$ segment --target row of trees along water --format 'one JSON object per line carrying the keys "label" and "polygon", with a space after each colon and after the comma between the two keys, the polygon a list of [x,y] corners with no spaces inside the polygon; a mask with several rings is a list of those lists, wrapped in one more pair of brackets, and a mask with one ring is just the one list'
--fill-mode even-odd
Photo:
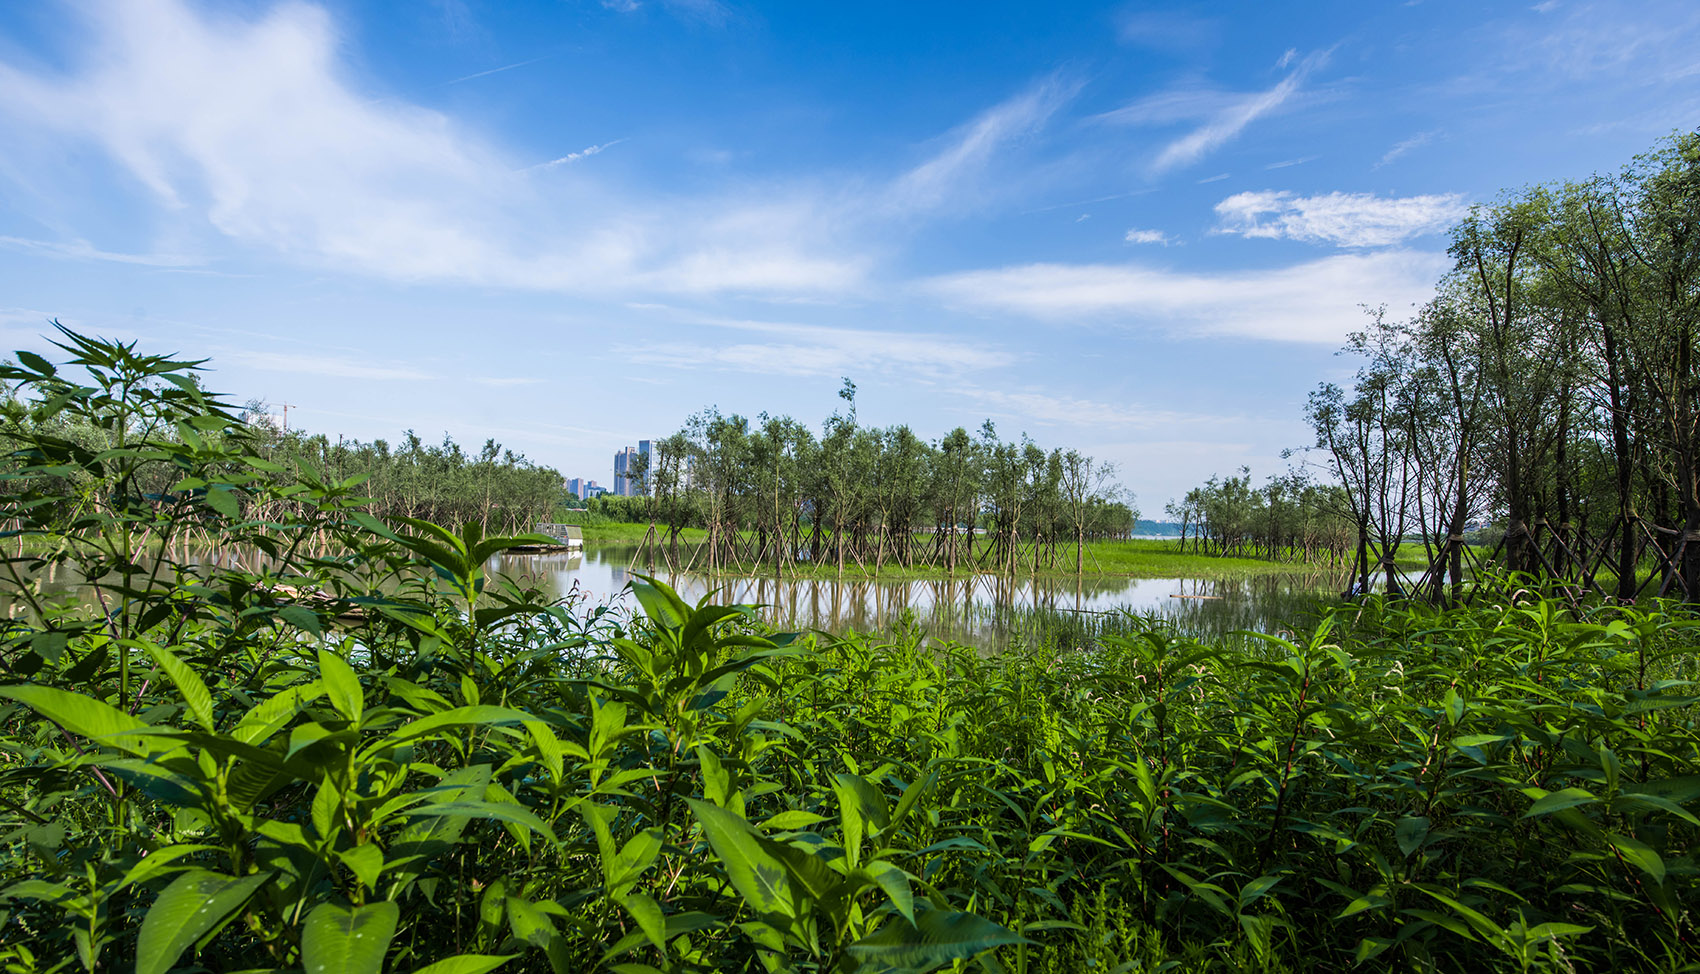
{"label": "row of trees along water", "polygon": [[1322,467],[1335,485],[1318,489],[1278,480],[1253,492],[1248,477],[1216,479],[1169,508],[1195,530],[1194,543],[1223,552],[1290,550],[1313,523],[1311,514],[1285,515],[1287,498],[1312,514],[1324,535],[1334,537],[1342,521],[1354,536],[1358,583],[1367,589],[1378,573],[1391,585],[1400,546],[1420,538],[1434,598],[1448,578],[1455,589],[1476,557],[1464,542],[1467,527],[1486,523],[1504,525],[1504,538],[1486,558],[1515,571],[1563,577],[1627,598],[1654,589],[1700,599],[1700,133],[1675,134],[1616,174],[1510,192],[1493,205],[1476,207],[1450,231],[1453,266],[1433,298],[1406,321],[1379,308],[1346,347],[1361,363],[1349,388],[1324,382],[1309,396],[1306,413],[1316,436],[1312,467]]}
{"label": "row of trees along water", "polygon": [[[440,444],[428,444],[409,429],[394,447],[383,438],[366,442],[284,430],[262,421],[255,424],[260,455],[292,472],[308,471],[337,480],[364,475],[360,490],[371,499],[370,512],[386,520],[405,517],[457,525],[476,523],[487,533],[524,533],[550,518],[565,498],[562,475],[557,470],[537,464],[490,438],[475,453],[466,449],[446,434]],[[259,415],[252,404],[248,416]]]}
{"label": "row of trees along water", "polygon": [[[386,520],[409,517],[454,524],[476,523],[486,532],[521,533],[550,516],[563,498],[562,477],[489,439],[480,451],[470,453],[446,435],[439,445],[426,444],[410,430],[395,448],[381,438],[368,443],[280,428],[256,401],[243,413],[247,434],[243,446],[288,482],[341,481],[363,477],[359,488],[371,501],[369,511]],[[71,410],[45,411],[22,408],[14,385],[0,385],[0,408],[18,407],[15,428],[0,443],[5,451],[16,449],[20,436],[49,438],[92,456],[123,447],[129,441],[152,438],[180,442],[188,434],[212,445],[223,438],[220,432],[114,425],[103,413]],[[104,502],[89,493],[88,475],[72,466],[61,466],[9,483],[10,490],[32,489],[67,509],[59,513],[69,520],[81,509]],[[265,496],[254,494],[230,497],[251,517],[263,521],[298,515],[301,502],[292,495]],[[139,469],[125,486],[141,497],[169,498],[178,476],[170,467],[155,465]],[[214,538],[190,524],[177,540],[191,546],[212,544]],[[171,373],[172,377],[201,393],[198,373]],[[122,395],[123,389],[99,390],[95,397]],[[82,349],[86,339],[67,335],[72,347]],[[162,357],[138,356],[143,362],[168,361]]]}
{"label": "row of trees along water", "polygon": [[1318,482],[1301,469],[1270,478],[1262,488],[1254,487],[1249,468],[1242,467],[1238,475],[1216,476],[1165,506],[1165,515],[1180,525],[1179,548],[1199,553],[1298,561],[1314,565],[1341,566],[1352,548],[1354,525],[1343,513],[1347,508],[1343,489],[1336,485]]}
{"label": "row of trees along water", "polygon": [[1066,568],[1082,573],[1090,556],[1087,541],[1128,536],[1137,518],[1131,497],[1114,481],[1115,466],[1075,450],[1045,449],[1023,436],[1019,442],[1001,440],[989,419],[976,437],[959,427],[931,444],[903,425],[876,430],[856,422],[854,384],[846,380],[841,393],[849,408],[828,418],[818,439],[807,426],[788,417],[759,416],[757,422],[709,408],[690,417],[683,428],[659,442],[651,460],[640,458],[630,475],[640,494],[641,517],[653,526],[644,543],[666,559],[679,559],[679,533],[689,524],[704,526],[709,537],[689,555],[713,568],[729,565],[769,565],[781,571],[804,563],[879,569],[888,566],[1016,572]]}

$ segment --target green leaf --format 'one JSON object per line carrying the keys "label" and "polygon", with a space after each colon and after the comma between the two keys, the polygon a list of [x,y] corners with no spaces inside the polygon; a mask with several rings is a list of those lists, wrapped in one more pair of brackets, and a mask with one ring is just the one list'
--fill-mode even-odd
{"label": "green leaf", "polygon": [[231,737],[245,744],[260,744],[285,725],[303,708],[324,693],[323,682],[316,680],[305,684],[289,687],[250,709],[230,732]]}
{"label": "green leaf", "polygon": [[486,974],[519,955],[501,955],[461,954],[438,961],[416,970],[412,974]]}
{"label": "green leaf", "polygon": [[394,935],[400,914],[399,906],[391,901],[382,901],[348,909],[333,903],[323,903],[310,912],[302,929],[301,952],[305,974],[379,974],[387,948]]}
{"label": "green leaf", "polygon": [[1429,833],[1430,823],[1428,818],[1421,816],[1408,816],[1400,819],[1396,825],[1396,840],[1402,854],[1408,857],[1421,848]]}
{"label": "green leaf", "polygon": [[384,864],[384,856],[376,844],[366,843],[338,853],[339,857],[362,885],[369,889],[375,889],[380,874]]}
{"label": "green leaf", "polygon": [[926,972],[955,960],[964,960],[996,947],[1029,941],[998,924],[969,913],[933,910],[918,913],[913,925],[902,919],[894,919],[883,928],[850,946],[849,951],[865,964],[905,971]]}
{"label": "green leaf", "polygon": [[221,925],[243,906],[254,893],[272,877],[269,872],[239,878],[195,868],[181,875],[161,892],[141,923],[136,946],[136,974],[163,974],[173,968],[184,950]]}
{"label": "green leaf", "polygon": [[1606,838],[1608,842],[1625,860],[1643,871],[1657,884],[1663,884],[1666,874],[1666,867],[1658,853],[1642,842],[1613,833],[1607,833]]}
{"label": "green leaf", "polygon": [[32,371],[44,376],[52,376],[56,374],[56,368],[40,355],[26,350],[18,350],[14,352],[20,363]]}
{"label": "green leaf", "polygon": [[912,924],[916,922],[913,893],[907,872],[886,861],[875,861],[868,864],[866,872],[888,896],[893,906],[903,918]]}
{"label": "green leaf", "polygon": [[322,635],[322,621],[317,613],[311,609],[301,605],[289,605],[281,607],[278,611],[278,616],[291,625],[317,636]]}
{"label": "green leaf", "polygon": [[651,943],[665,952],[667,939],[667,925],[661,906],[649,895],[641,893],[633,893],[623,897],[619,904],[632,916]]}
{"label": "green leaf", "polygon": [[364,702],[362,689],[357,675],[350,664],[339,654],[327,648],[321,648],[318,653],[320,672],[331,704],[338,712],[351,721],[358,724],[363,713]]}
{"label": "green leaf", "polygon": [[508,896],[505,905],[511,933],[515,939],[540,949],[546,949],[558,933],[553,923],[545,913],[529,901],[515,896]]}
{"label": "green leaf", "polygon": [[764,848],[765,840],[742,818],[713,804],[696,799],[686,799],[715,853],[722,861],[730,882],[747,904],[756,912],[793,919],[797,917],[797,906],[788,872],[781,860]]}
{"label": "green leaf", "polygon": [[1282,876],[1273,874],[1260,876],[1246,883],[1241,889],[1238,900],[1240,910],[1244,910],[1252,903],[1266,895],[1282,880]]}
{"label": "green leaf", "polygon": [[826,820],[823,816],[810,812],[798,810],[784,810],[770,817],[762,823],[764,828],[776,831],[790,831],[802,829]]}
{"label": "green leaf", "polygon": [[210,732],[214,727],[213,704],[211,694],[198,674],[166,648],[150,643],[143,643],[145,649],[171,681],[182,697],[189,712],[198,724]]}
{"label": "green leaf", "polygon": [[545,821],[522,805],[481,801],[454,801],[411,809],[401,813],[405,817],[431,816],[479,818],[504,821],[525,827],[544,837],[552,844],[558,845],[559,841]]}
{"label": "green leaf", "polygon": [[513,709],[489,705],[474,705],[460,707],[419,718],[410,722],[387,736],[368,750],[379,750],[399,745],[445,729],[467,726],[511,724],[522,724],[535,719],[535,715]]}
{"label": "green leaf", "polygon": [[1566,788],[1556,792],[1546,793],[1537,788],[1524,788],[1524,793],[1537,799],[1528,811],[1524,813],[1524,818],[1536,817],[1583,805],[1595,803],[1600,800],[1584,789],[1576,788]]}
{"label": "green leaf", "polygon": [[150,751],[144,738],[137,733],[152,730],[149,725],[105,703],[83,695],[48,687],[32,685],[0,686],[0,697],[8,697],[26,705],[74,734],[140,755],[147,755]]}
{"label": "green leaf", "polygon": [[209,487],[205,494],[206,503],[220,514],[232,519],[238,518],[240,514],[240,507],[237,497],[231,488],[227,485],[214,484]]}
{"label": "green leaf", "polygon": [[640,575],[641,581],[632,581],[631,586],[634,595],[650,620],[661,627],[678,629],[684,625],[690,613],[690,609],[669,586],[655,579]]}

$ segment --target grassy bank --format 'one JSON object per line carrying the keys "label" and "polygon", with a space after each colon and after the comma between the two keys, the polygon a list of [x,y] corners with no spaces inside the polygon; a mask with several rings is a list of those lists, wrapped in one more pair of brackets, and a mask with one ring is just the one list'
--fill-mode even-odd
{"label": "grassy bank", "polygon": [[[1084,570],[1087,575],[1151,578],[1242,578],[1269,575],[1330,574],[1344,579],[1346,568],[1323,561],[1311,562],[1241,557],[1228,557],[1179,551],[1176,541],[1139,539],[1091,541],[1085,547]],[[842,578],[939,579],[951,576],[944,566],[920,563],[906,566],[890,559],[879,567],[846,562]],[[648,525],[612,524],[584,528],[587,543],[635,544],[641,540]],[[1075,552],[1073,546],[1058,546],[1054,565],[1043,564],[1034,573],[1030,553],[1021,563],[1017,574],[1059,578],[1075,576]],[[808,578],[840,578],[840,570],[827,551],[819,563],[799,562],[785,566],[786,575]],[[1420,571],[1427,566],[1419,548],[1404,547],[1397,562],[1405,570]],[[735,563],[719,567],[727,573],[744,575],[772,573],[774,566]],[[957,565],[957,575],[992,570],[981,565],[964,563]],[[706,532],[699,529],[686,529],[685,539],[696,544],[706,539]],[[706,560],[699,557],[694,568],[706,571]],[[692,550],[682,549],[684,562],[691,562]]]}

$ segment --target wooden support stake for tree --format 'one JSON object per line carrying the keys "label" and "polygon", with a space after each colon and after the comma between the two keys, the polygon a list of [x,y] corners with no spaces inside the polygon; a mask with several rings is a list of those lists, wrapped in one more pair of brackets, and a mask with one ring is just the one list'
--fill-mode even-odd
{"label": "wooden support stake for tree", "polygon": [[1686,578],[1682,578],[1680,567],[1685,551],[1691,540],[1700,541],[1700,532],[1689,531],[1684,533],[1670,560],[1671,571],[1667,575],[1660,587],[1658,597],[1663,598],[1668,590],[1673,579],[1680,579],[1685,600],[1692,598]]}

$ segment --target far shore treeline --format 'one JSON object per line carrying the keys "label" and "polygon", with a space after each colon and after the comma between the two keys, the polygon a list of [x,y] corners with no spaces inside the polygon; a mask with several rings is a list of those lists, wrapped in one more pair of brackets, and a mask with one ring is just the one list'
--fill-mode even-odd
{"label": "far shore treeline", "polygon": [[[1335,488],[1314,496],[1355,532],[1358,582],[1367,588],[1379,572],[1391,583],[1400,546],[1419,538],[1436,589],[1448,579],[1455,589],[1480,555],[1516,572],[1568,578],[1624,599],[1660,590],[1700,600],[1700,334],[1700,132],[1672,135],[1613,175],[1520,189],[1473,211],[1450,231],[1454,268],[1438,283],[1436,296],[1404,321],[1380,307],[1345,348],[1362,362],[1348,388],[1324,382],[1310,395],[1305,414],[1317,438],[1307,458]],[[1278,550],[1302,489],[1288,475],[1257,491],[1246,475],[1215,479],[1168,507],[1167,515],[1223,549]],[[1487,524],[1504,527],[1498,555],[1467,550],[1468,529]]]}

